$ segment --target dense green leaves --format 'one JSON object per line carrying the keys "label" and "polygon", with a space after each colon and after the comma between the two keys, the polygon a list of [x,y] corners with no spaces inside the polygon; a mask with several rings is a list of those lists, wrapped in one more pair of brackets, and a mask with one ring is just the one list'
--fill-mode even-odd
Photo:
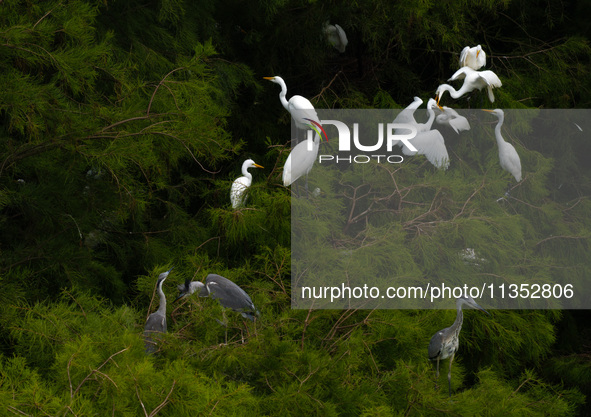
{"label": "dense green leaves", "polygon": [[[498,310],[489,318],[476,311],[467,312],[452,374],[453,401],[447,398],[445,371],[437,382],[425,352],[432,333],[454,322],[454,310],[291,310],[291,279],[301,279],[301,255],[311,254],[315,272],[328,282],[342,282],[343,274],[369,282],[386,273],[411,284],[431,277],[457,283],[469,278],[585,283],[589,275],[589,144],[585,114],[569,113],[568,130],[543,117],[543,108],[585,108],[591,104],[588,10],[584,2],[538,3],[514,1],[397,2],[378,0],[351,3],[280,0],[256,2],[228,0],[97,1],[85,0],[32,2],[4,0],[0,9],[0,408],[6,415],[316,415],[320,416],[465,415],[574,415],[585,412],[590,392],[588,313]],[[481,43],[488,54],[488,65],[504,82],[495,92],[497,108],[525,108],[504,132],[521,156],[525,180],[503,198],[510,177],[500,167],[491,128],[484,140],[474,132],[445,132],[452,163],[448,172],[436,171],[419,156],[400,166],[361,165],[354,172],[336,168],[310,174],[310,190],[321,189],[313,198],[293,199],[294,233],[308,231],[291,250],[292,192],[281,185],[281,171],[290,147],[289,117],[279,102],[277,86],[260,78],[280,74],[288,83],[288,95],[303,94],[319,108],[401,108],[417,96],[427,99],[454,71],[462,47]],[[227,276],[247,291],[262,314],[253,324],[213,300],[194,296],[173,304],[177,286],[187,279],[202,280],[209,272]],[[141,335],[146,317],[157,308],[156,276],[174,266],[163,288],[168,298],[168,333],[159,339],[158,354],[146,356]],[[244,160],[251,157],[266,169],[256,171],[246,207],[231,210],[228,191]],[[323,38],[322,25],[328,20],[345,28],[350,43],[341,55]],[[490,107],[479,94],[445,104],[460,108]],[[483,114],[470,120],[487,130],[495,122]],[[461,256],[470,247],[477,257]],[[225,314],[228,326],[217,324]]]}

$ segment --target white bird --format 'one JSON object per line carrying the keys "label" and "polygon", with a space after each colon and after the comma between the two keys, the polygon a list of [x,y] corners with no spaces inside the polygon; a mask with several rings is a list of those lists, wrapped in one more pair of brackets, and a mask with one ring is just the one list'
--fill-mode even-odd
{"label": "white bird", "polygon": [[438,109],[440,113],[435,118],[436,123],[443,125],[447,125],[454,129],[455,132],[459,134],[459,131],[470,130],[470,125],[466,117],[462,116],[454,109],[446,106],[442,106],[442,107]]}
{"label": "white bird", "polygon": [[[320,138],[318,134],[309,130],[307,135],[307,139],[297,144],[290,153],[285,163],[282,177],[283,183],[286,187],[290,185],[303,175],[307,175],[312,168],[317,157],[319,149]],[[312,139],[312,135],[314,135],[314,139]]]}
{"label": "white bird", "polygon": [[411,151],[399,141],[398,145],[402,147],[402,152],[406,155],[412,156],[418,154],[424,155],[430,163],[439,169],[447,169],[449,166],[449,157],[442,134],[436,130],[430,130],[435,118],[434,108],[437,102],[433,99],[428,100],[427,111],[429,115],[429,120],[425,123],[417,123],[414,117],[414,111],[424,102],[418,97],[414,97],[414,101],[408,106],[394,119],[394,123],[403,123],[412,124],[417,127],[417,135],[410,140],[412,144],[418,151]]}
{"label": "white bird", "polygon": [[498,117],[498,122],[495,128],[495,134],[498,147],[500,164],[502,168],[512,174],[517,182],[521,181],[522,177],[520,157],[512,144],[509,143],[504,140],[501,134],[501,127],[504,121],[504,112],[500,109],[491,110],[483,109],[483,110],[494,114]]}
{"label": "white bird", "polygon": [[343,54],[348,43],[348,40],[344,30],[338,24],[332,25],[327,21],[323,27],[323,31],[329,43],[336,49]]}
{"label": "white bird", "polygon": [[420,132],[413,138],[411,140],[412,145],[417,149],[417,152],[411,151],[405,146],[402,147],[403,154],[411,156],[417,154],[424,155],[427,159],[427,160],[437,168],[446,170],[449,166],[449,157],[442,134],[438,130],[434,129],[428,131]]}
{"label": "white bird", "polygon": [[283,106],[290,114],[295,123],[297,128],[304,130],[309,129],[309,120],[312,120],[320,124],[318,116],[311,102],[303,96],[297,95],[292,96],[289,101],[286,99],[287,87],[285,82],[280,76],[274,76],[272,77],[262,77],[265,79],[278,84],[281,86],[281,91],[279,95],[280,100]]}
{"label": "white bird", "polygon": [[438,87],[436,91],[436,97],[438,106],[441,97],[447,90],[454,99],[459,98],[465,94],[473,91],[477,89],[481,90],[486,87],[487,89],[489,100],[494,103],[493,88],[500,87],[502,86],[502,82],[495,73],[489,70],[483,71],[477,71],[469,67],[462,67],[454,73],[448,81],[452,81],[464,79],[464,83],[460,89],[456,91],[450,84],[443,84]]}
{"label": "white bird", "polygon": [[481,45],[476,45],[478,46],[472,47],[466,46],[462,51],[460,55],[459,64],[460,68],[467,66],[475,70],[477,70],[486,65],[486,53],[482,49]]}
{"label": "white bird", "polygon": [[263,166],[256,164],[252,159],[248,159],[243,162],[242,167],[242,172],[243,176],[236,179],[232,184],[230,194],[230,198],[232,206],[235,209],[241,207],[245,203],[247,196],[247,192],[252,183],[252,174],[248,172],[248,168],[264,168]]}

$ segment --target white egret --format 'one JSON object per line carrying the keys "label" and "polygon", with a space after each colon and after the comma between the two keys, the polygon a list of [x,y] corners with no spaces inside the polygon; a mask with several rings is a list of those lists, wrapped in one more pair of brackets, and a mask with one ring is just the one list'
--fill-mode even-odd
{"label": "white egret", "polygon": [[476,45],[478,46],[472,47],[466,46],[462,51],[460,55],[459,64],[460,68],[467,66],[475,70],[477,70],[486,65],[486,53],[482,49],[481,45]]}
{"label": "white egret", "polygon": [[323,31],[329,43],[336,49],[343,54],[348,43],[348,40],[344,30],[337,24],[331,25],[328,20],[323,27]]}
{"label": "white egret", "polygon": [[311,102],[303,96],[297,95],[292,96],[289,101],[286,99],[287,87],[285,81],[279,76],[274,76],[272,77],[262,77],[265,79],[278,84],[281,86],[281,91],[279,95],[280,100],[283,106],[291,115],[297,128],[304,130],[309,129],[310,125],[307,120],[311,120],[320,123],[318,116]]}
{"label": "white egret", "polygon": [[483,71],[477,71],[469,67],[464,67],[456,71],[448,81],[452,81],[464,79],[464,82],[462,86],[459,90],[454,89],[450,84],[443,84],[438,87],[436,91],[436,97],[438,106],[443,94],[447,91],[455,99],[459,98],[465,94],[477,90],[481,90],[486,87],[487,89],[489,100],[494,103],[493,87],[494,88],[503,86],[502,85],[501,81],[495,73],[489,70]]}
{"label": "white egret", "polygon": [[241,207],[245,203],[247,196],[247,192],[252,183],[252,174],[248,172],[248,168],[264,168],[263,166],[256,164],[252,159],[248,159],[243,162],[242,167],[242,174],[244,175],[236,179],[233,183],[231,187],[230,196],[231,204],[234,209]]}
{"label": "white egret", "polygon": [[412,145],[418,150],[416,151],[410,151],[406,146],[402,146],[403,153],[410,156],[418,154],[425,156],[429,162],[437,168],[446,170],[449,166],[449,157],[442,134],[436,129],[420,132],[413,138],[411,140]]}
{"label": "white egret", "polygon": [[462,116],[454,109],[446,106],[443,106],[437,109],[441,112],[435,118],[436,123],[443,125],[447,125],[451,127],[458,135],[460,131],[470,130],[470,125],[466,117]]}
{"label": "white egret", "polygon": [[[309,130],[307,133],[307,139],[297,144],[290,153],[285,163],[282,177],[283,183],[286,187],[290,185],[303,175],[307,175],[312,168],[317,157],[319,149],[320,138],[318,134]],[[314,135],[314,139],[312,139],[312,135]]]}
{"label": "white egret", "polygon": [[398,145],[402,147],[402,152],[406,155],[412,156],[418,154],[424,155],[430,163],[439,169],[447,169],[449,165],[449,157],[442,134],[436,130],[430,130],[435,118],[434,108],[437,102],[433,99],[428,100],[427,111],[429,115],[429,120],[425,123],[417,123],[414,117],[414,111],[424,102],[418,97],[414,97],[413,102],[408,106],[394,119],[394,123],[405,123],[414,125],[417,129],[417,134],[414,138],[410,139],[411,143],[418,151],[411,151],[399,141]]}
{"label": "white egret", "polygon": [[498,147],[500,164],[502,168],[512,174],[517,182],[521,181],[522,177],[520,157],[512,144],[509,143],[504,140],[501,134],[501,127],[504,121],[504,112],[500,109],[491,110],[483,109],[483,110],[494,114],[498,117],[498,122],[495,128],[495,134]]}

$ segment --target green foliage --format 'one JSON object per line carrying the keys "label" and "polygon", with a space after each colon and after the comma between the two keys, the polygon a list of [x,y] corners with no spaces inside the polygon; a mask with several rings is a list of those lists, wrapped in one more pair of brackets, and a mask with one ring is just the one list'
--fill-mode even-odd
{"label": "green foliage", "polygon": [[[466,312],[452,379],[453,398],[448,400],[445,371],[437,382],[425,352],[431,335],[454,322],[455,310],[364,310],[345,305],[341,310],[291,309],[291,281],[322,277],[324,283],[378,283],[386,277],[408,285],[430,278],[453,284],[472,279],[511,282],[570,282],[582,288],[589,278],[590,185],[587,113],[566,113],[564,123],[556,123],[543,111],[550,108],[590,107],[588,8],[583,2],[542,4],[516,0],[394,2],[382,0],[349,3],[287,0],[243,1],[102,1],[86,0],[30,2],[4,0],[0,9],[0,261],[0,408],[7,415],[295,415],[341,416],[464,415],[574,415],[587,412],[590,381],[588,312],[496,310],[488,317],[476,311]],[[470,113],[471,132],[444,132],[452,162],[448,172],[435,171],[421,156],[395,167],[371,163],[347,170],[335,166],[310,172],[310,190],[321,189],[312,198],[300,198],[297,182],[290,191],[281,185],[281,170],[290,149],[289,117],[277,99],[278,88],[260,78],[280,74],[288,83],[288,96],[301,93],[320,108],[402,108],[418,95],[426,100],[454,72],[462,47],[481,43],[488,54],[487,66],[500,76],[504,86],[495,91],[495,107],[521,109],[502,131],[521,156],[525,179],[504,197],[509,177],[499,166],[490,115]],[[247,291],[262,314],[253,324],[211,299],[192,296],[173,304],[177,286],[187,279],[202,280],[209,272],[227,276]],[[168,334],[159,339],[158,354],[146,356],[141,335],[146,317],[157,308],[156,276],[174,266],[163,288],[168,298]],[[228,193],[244,159],[251,157],[266,168],[255,173],[246,207],[231,210]],[[328,20],[345,28],[350,42],[342,55],[326,42],[321,27]],[[445,105],[473,108],[489,106],[479,94]],[[471,247],[475,257],[462,256]],[[217,324],[226,315],[228,327]]]}

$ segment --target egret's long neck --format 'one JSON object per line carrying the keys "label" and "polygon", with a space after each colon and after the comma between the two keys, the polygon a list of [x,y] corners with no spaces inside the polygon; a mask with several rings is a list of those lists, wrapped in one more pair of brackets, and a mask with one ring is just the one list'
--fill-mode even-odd
{"label": "egret's long neck", "polygon": [[430,130],[434,121],[435,117],[435,113],[432,107],[430,105],[427,110],[429,114],[429,117],[426,123],[425,124],[426,130]]}
{"label": "egret's long neck", "polygon": [[279,83],[281,87],[281,91],[279,95],[280,100],[285,109],[289,111],[288,104],[288,102],[286,98],[287,91],[287,87],[284,81],[282,80],[281,79]]}
{"label": "egret's long neck", "polygon": [[247,167],[246,165],[242,167],[242,172],[243,176],[244,176],[249,179],[252,180],[252,175],[248,170],[248,165]]}
{"label": "egret's long neck", "polygon": [[504,139],[502,138],[501,131],[501,127],[504,121],[504,117],[503,116],[499,116],[499,120],[495,128],[495,135],[497,142],[497,144],[500,146],[503,142],[504,144]]}
{"label": "egret's long neck", "polygon": [[441,93],[439,95],[440,99],[442,94],[445,91],[449,92],[450,96],[455,99],[456,99],[462,95],[460,93],[461,89],[458,91],[454,89],[451,85],[447,84],[442,84],[439,88],[441,89]]}
{"label": "egret's long neck", "polygon": [[166,298],[164,293],[162,289],[162,287],[164,280],[162,280],[158,285],[158,292],[160,299],[159,307],[157,311],[165,315],[166,311]]}

